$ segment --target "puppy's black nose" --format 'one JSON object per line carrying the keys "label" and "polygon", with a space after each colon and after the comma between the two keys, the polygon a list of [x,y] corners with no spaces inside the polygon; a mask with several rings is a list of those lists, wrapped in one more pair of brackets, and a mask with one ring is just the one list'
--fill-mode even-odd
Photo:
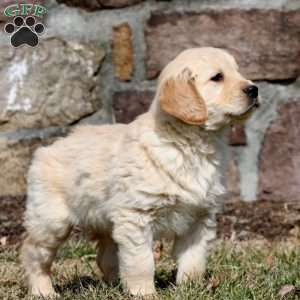
{"label": "puppy's black nose", "polygon": [[243,89],[243,90],[248,97],[252,99],[257,98],[258,96],[258,87],[254,85],[249,85],[247,86]]}

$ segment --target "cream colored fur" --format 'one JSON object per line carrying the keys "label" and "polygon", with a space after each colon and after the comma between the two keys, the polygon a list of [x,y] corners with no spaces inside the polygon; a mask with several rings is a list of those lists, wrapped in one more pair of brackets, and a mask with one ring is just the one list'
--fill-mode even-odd
{"label": "cream colored fur", "polygon": [[[112,281],[120,277],[125,289],[132,294],[146,295],[155,293],[154,280],[154,262],[152,250],[152,240],[166,236],[175,238],[174,253],[178,262],[177,283],[201,277],[205,269],[208,248],[215,237],[215,215],[222,204],[222,196],[224,189],[221,183],[221,166],[222,156],[216,142],[219,138],[221,129],[236,116],[244,114],[247,110],[247,99],[241,88],[250,83],[238,73],[236,64],[231,56],[222,50],[212,48],[188,49],[172,61],[161,74],[156,95],[150,110],[128,125],[79,126],[66,138],[62,138],[50,146],[41,148],[36,151],[28,176],[28,195],[25,222],[28,236],[25,241],[22,250],[22,259],[28,278],[31,293],[35,295],[51,296],[55,295],[50,278],[50,268],[57,249],[67,237],[72,227],[79,225],[91,236],[98,241],[98,252],[97,261],[106,281]],[[205,103],[207,117],[201,124],[191,125],[163,111],[160,104],[160,97],[167,79],[192,81],[200,99]],[[225,78],[223,82],[210,82],[210,78],[217,72],[222,72]]]}

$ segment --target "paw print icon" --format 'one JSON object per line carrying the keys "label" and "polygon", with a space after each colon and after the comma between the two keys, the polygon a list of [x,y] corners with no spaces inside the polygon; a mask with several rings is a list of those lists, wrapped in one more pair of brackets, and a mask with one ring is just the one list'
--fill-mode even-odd
{"label": "paw print icon", "polygon": [[14,47],[18,47],[22,45],[27,45],[33,47],[37,46],[39,42],[39,36],[45,32],[45,26],[41,23],[37,23],[33,16],[29,16],[25,18],[18,16],[14,18],[13,22],[5,25],[4,29],[6,33],[10,35],[11,45]]}

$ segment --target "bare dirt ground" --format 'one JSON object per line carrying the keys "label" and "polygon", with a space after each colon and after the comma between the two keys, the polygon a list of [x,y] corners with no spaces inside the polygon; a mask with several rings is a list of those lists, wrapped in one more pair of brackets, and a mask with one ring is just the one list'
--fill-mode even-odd
{"label": "bare dirt ground", "polygon": [[1,197],[0,200],[0,242],[7,244],[13,244],[17,243],[20,239],[20,237],[24,231],[24,229],[22,225],[23,221],[23,213],[25,209],[25,197]]}
{"label": "bare dirt ground", "polygon": [[218,233],[219,237],[226,239],[230,238],[239,240],[260,239],[266,239],[270,241],[276,241],[292,237],[299,237],[300,219],[300,203],[294,202],[280,202],[262,200],[249,203],[239,201],[228,203],[225,205],[223,214],[220,214],[218,220]]}
{"label": "bare dirt ground", "polygon": [[[269,201],[258,201],[250,203],[236,201],[225,204],[224,211],[218,218],[218,237],[223,239],[242,240],[256,239],[281,240],[290,237],[299,237],[300,219],[300,203],[294,202],[288,203]],[[12,245],[18,243],[24,230],[22,225],[23,219],[23,214],[25,207],[25,197],[2,197],[0,200],[0,244]]]}

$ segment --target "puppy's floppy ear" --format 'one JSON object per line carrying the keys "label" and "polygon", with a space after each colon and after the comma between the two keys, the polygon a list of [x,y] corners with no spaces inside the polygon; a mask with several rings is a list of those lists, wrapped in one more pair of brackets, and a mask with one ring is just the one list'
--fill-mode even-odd
{"label": "puppy's floppy ear", "polygon": [[207,110],[204,101],[197,91],[192,79],[170,79],[163,83],[159,96],[160,104],[162,109],[169,114],[175,117],[188,124],[195,125],[199,125],[204,123],[207,119]]}

